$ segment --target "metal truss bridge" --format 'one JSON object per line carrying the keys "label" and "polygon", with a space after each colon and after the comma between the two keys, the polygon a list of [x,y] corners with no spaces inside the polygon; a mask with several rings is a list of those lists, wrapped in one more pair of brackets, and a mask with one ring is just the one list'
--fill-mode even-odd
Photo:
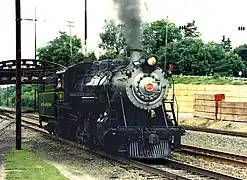
{"label": "metal truss bridge", "polygon": [[[52,62],[43,60],[27,59],[22,59],[21,62],[21,83],[24,84],[42,84],[44,83],[47,76],[54,74],[58,71],[65,70],[66,68],[65,66]],[[16,60],[8,60],[6,61],[1,61],[0,64],[0,85],[15,84],[16,82]]]}

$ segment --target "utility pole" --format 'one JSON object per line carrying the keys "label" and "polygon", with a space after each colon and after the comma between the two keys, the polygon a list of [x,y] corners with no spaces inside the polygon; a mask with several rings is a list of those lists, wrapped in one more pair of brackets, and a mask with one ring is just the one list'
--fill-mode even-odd
{"label": "utility pole", "polygon": [[84,33],[85,33],[84,37],[84,41],[85,45],[84,43],[85,47],[85,56],[87,52],[87,0],[85,0],[85,12],[84,16],[85,20],[84,19],[85,23],[85,28]]}
{"label": "utility pole", "polygon": [[35,11],[34,24],[35,28],[34,26],[35,30],[35,38],[34,39],[35,43],[34,41],[35,51],[35,60],[37,60],[36,54],[37,46],[37,38],[36,40],[37,36],[37,23],[36,10],[36,4],[35,7]]}
{"label": "utility pole", "polygon": [[72,60],[73,53],[72,48],[72,41],[71,28],[75,26],[71,25],[75,23],[71,21],[66,21],[70,24],[66,25],[69,26],[70,30],[70,46],[71,60]]}
{"label": "utility pole", "polygon": [[25,18],[21,20],[30,21],[34,21],[34,30],[35,28],[34,37],[34,51],[35,51],[34,55],[34,59],[36,60],[36,56],[37,44],[37,25],[36,10],[36,4],[34,9],[35,13],[34,11],[35,15],[34,13],[34,19],[30,18]]}
{"label": "utility pole", "polygon": [[[27,18],[22,20],[30,21],[34,21],[34,30],[35,28],[34,37],[34,58],[36,62],[37,58],[37,54],[36,56],[37,50],[37,19],[36,15],[37,17],[36,10],[36,6],[35,4],[34,11],[34,19],[31,19]],[[35,84],[35,88],[34,101],[35,101],[34,103],[34,107],[35,111],[37,109],[36,104],[37,104],[36,102],[37,96],[36,98],[37,94],[36,96],[37,91],[37,87]]]}
{"label": "utility pole", "polygon": [[[35,62],[37,59],[37,53],[36,55],[37,51],[36,53],[37,49],[37,17],[36,10],[36,6],[35,4],[35,8],[34,11],[35,9],[34,19],[35,37],[34,39],[35,43],[34,41],[35,49],[35,56],[34,54],[35,58]],[[34,94],[35,92],[34,97],[34,110],[38,109],[37,108],[37,85],[35,85],[35,90]]]}
{"label": "utility pole", "polygon": [[168,29],[168,17],[167,15],[166,24],[166,31],[165,44],[165,54],[164,65],[164,69],[166,69],[167,53],[167,43]]}
{"label": "utility pole", "polygon": [[20,0],[16,0],[15,2],[16,20],[16,148],[17,150],[21,150],[21,73],[20,75],[21,67],[21,4]]}
{"label": "utility pole", "polygon": [[149,12],[149,10],[146,2],[144,2],[145,7],[148,12]]}

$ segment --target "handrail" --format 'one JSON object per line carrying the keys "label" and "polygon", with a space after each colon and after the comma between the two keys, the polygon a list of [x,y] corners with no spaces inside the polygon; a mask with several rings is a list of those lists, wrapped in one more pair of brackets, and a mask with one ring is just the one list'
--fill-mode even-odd
{"label": "handrail", "polygon": [[173,104],[175,99],[176,107],[176,115],[177,117],[176,118],[178,123],[178,116],[179,108],[177,99],[175,93],[175,89],[174,84],[175,86],[174,81],[174,80],[171,75],[170,77],[172,81],[172,87],[173,85],[172,90],[173,88],[172,93],[172,98]]}
{"label": "handrail", "polygon": [[176,105],[177,109],[176,107],[177,113],[177,121],[178,123],[178,118],[179,118],[178,114],[179,112],[179,108],[177,100],[176,95],[174,94]]}

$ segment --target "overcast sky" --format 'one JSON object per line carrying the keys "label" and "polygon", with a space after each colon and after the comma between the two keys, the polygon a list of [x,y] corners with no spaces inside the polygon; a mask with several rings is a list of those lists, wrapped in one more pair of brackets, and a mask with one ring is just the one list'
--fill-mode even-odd
{"label": "overcast sky", "polygon": [[[247,42],[247,31],[243,32],[237,30],[238,25],[247,25],[245,16],[246,0],[179,0],[145,0],[148,7],[148,12],[144,5],[144,0],[143,0],[143,21],[150,21],[165,18],[167,17],[178,25],[182,25],[194,19],[199,30],[202,34],[202,38],[206,41],[214,41],[219,42],[224,34],[231,38],[234,46]],[[38,21],[37,28],[37,46],[39,47],[48,41],[53,39],[57,35],[59,30],[63,30],[69,32],[69,28],[66,24],[67,19],[75,22],[72,33],[77,35],[83,39],[84,37],[84,0],[21,0],[21,4],[22,18],[34,18],[34,6],[36,3],[37,9],[37,17]],[[10,59],[15,59],[15,0],[0,0],[0,21],[1,25],[0,32],[0,61]],[[112,19],[116,18],[115,14],[113,10],[112,0],[88,0],[88,50],[99,51],[98,44],[100,41],[99,34],[102,30],[104,19]],[[34,25],[32,22],[22,21],[22,58],[34,58]]]}

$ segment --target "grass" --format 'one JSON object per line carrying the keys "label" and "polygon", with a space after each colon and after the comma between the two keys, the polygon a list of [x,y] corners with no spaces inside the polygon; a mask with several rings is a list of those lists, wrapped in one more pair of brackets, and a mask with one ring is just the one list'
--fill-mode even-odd
{"label": "grass", "polygon": [[199,84],[206,85],[238,85],[247,85],[247,81],[241,81],[221,78],[207,77],[209,78],[201,77],[185,77],[173,76],[174,82],[176,84],[194,84],[201,85]]}
{"label": "grass", "polygon": [[58,170],[53,166],[48,164],[42,160],[42,159],[31,152],[28,147],[22,147],[22,150],[12,150],[6,157],[5,163],[4,167],[6,172],[6,180],[65,180],[66,178],[62,176]]}

